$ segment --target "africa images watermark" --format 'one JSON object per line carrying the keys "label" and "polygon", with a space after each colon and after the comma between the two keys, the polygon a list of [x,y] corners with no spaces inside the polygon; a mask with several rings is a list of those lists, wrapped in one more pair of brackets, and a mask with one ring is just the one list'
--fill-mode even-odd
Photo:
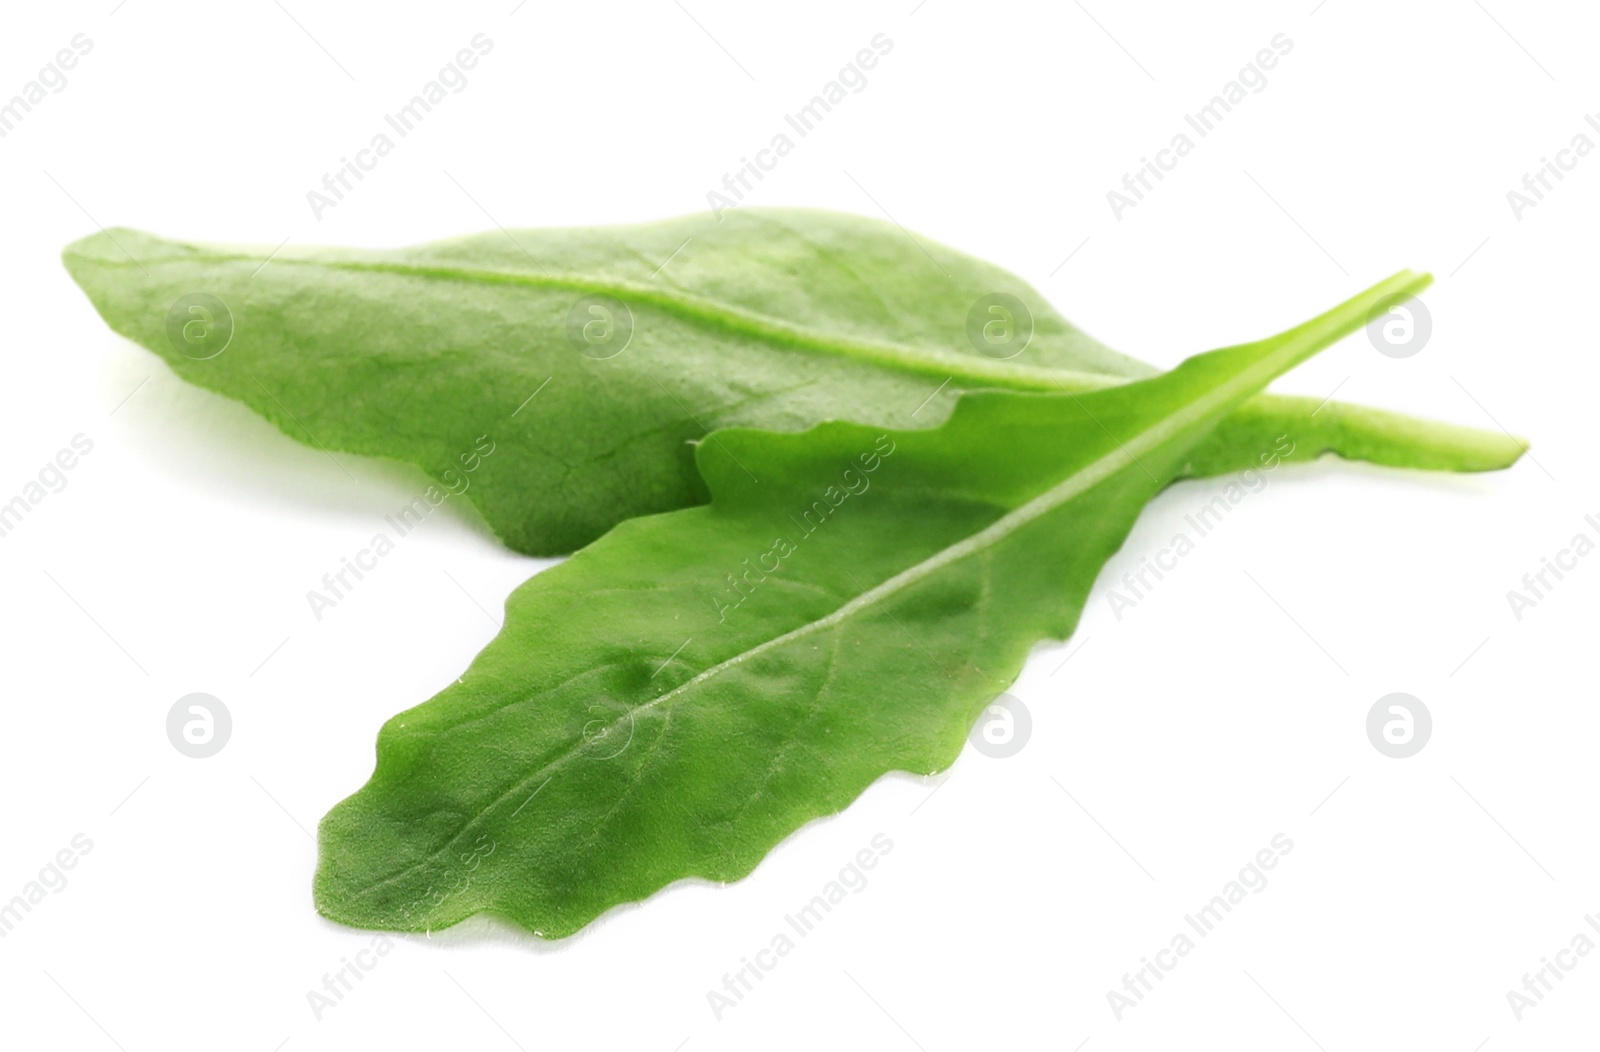
{"label": "africa images watermark", "polygon": [[797,529],[795,541],[780,535],[766,551],[756,557],[756,565],[752,566],[749,558],[742,560],[743,573],[726,575],[727,585],[722,595],[712,596],[712,605],[718,616],[718,623],[725,623],[729,614],[743,604],[768,577],[781,571],[784,561],[799,551],[799,542],[805,541],[842,508],[851,497],[864,495],[871,486],[870,477],[896,449],[896,443],[886,433],[877,437],[873,449],[858,455],[859,470],[853,465],[842,470],[839,483],[830,485],[796,517],[791,511],[789,517]]}
{"label": "africa images watermark", "polygon": [[24,84],[17,94],[0,105],[0,138],[4,138],[13,131],[34,108],[39,105],[51,94],[60,94],[68,85],[67,71],[73,70],[81,59],[92,51],[95,42],[83,33],[78,33],[69,40],[70,47],[60,49],[49,63],[41,68],[35,77]]}
{"label": "africa images watermark", "polygon": [[[1548,994],[1555,989],[1555,982],[1564,981],[1568,973],[1576,969],[1582,958],[1589,956],[1596,948],[1596,941],[1589,933],[1580,929],[1570,939],[1568,945],[1554,954],[1554,961],[1549,957],[1541,957],[1541,967],[1530,974],[1524,972],[1522,990],[1508,989],[1506,1000],[1517,1022],[1523,1021],[1525,1012],[1540,1005]],[[1595,934],[1600,935],[1600,914],[1584,916],[1583,921]]]}
{"label": "africa images watermark", "polygon": [[322,988],[307,990],[306,998],[315,1020],[320,1024],[327,1012],[339,1006],[347,995],[355,989],[356,983],[364,979],[393,949],[393,939],[382,933],[375,933],[370,938],[370,946],[354,952],[354,960],[342,955],[340,969],[324,974]]}
{"label": "africa images watermark", "polygon": [[[1537,207],[1565,176],[1595,149],[1595,143],[1587,132],[1579,131],[1571,140],[1567,147],[1556,151],[1554,162],[1547,156],[1541,158],[1541,166],[1533,172],[1524,174],[1521,190],[1514,189],[1507,192],[1507,199],[1516,220],[1521,223],[1525,212]],[[1600,119],[1594,114],[1584,114],[1584,120],[1589,129],[1600,135]]]}
{"label": "africa images watermark", "polygon": [[746,193],[753,188],[752,178],[757,183],[796,147],[787,130],[793,130],[798,138],[805,138],[850,94],[859,94],[869,85],[866,72],[875,68],[879,61],[893,50],[894,41],[882,32],[871,37],[870,48],[863,48],[804,106],[783,118],[786,128],[773,135],[767,147],[755,151],[755,158],[740,157],[741,166],[731,173],[725,173],[721,191],[714,189],[707,192],[708,205],[719,220],[723,212],[743,202]]}
{"label": "africa images watermark", "polygon": [[76,867],[81,859],[93,850],[94,844],[84,833],[73,835],[68,846],[62,848],[38,872],[35,879],[28,881],[18,894],[0,906],[0,939],[8,936],[24,917],[32,912],[33,908],[45,901],[49,893],[61,893],[68,885],[67,871]]}
{"label": "africa images watermark", "polygon": [[1113,584],[1106,596],[1117,621],[1122,621],[1125,611],[1132,609],[1148,596],[1165,576],[1179,567],[1179,561],[1197,549],[1199,541],[1212,532],[1248,495],[1260,492],[1267,486],[1269,473],[1294,452],[1296,443],[1286,435],[1280,435],[1275,441],[1273,450],[1259,454],[1260,471],[1254,468],[1244,470],[1235,481],[1230,479],[1219,492],[1196,511],[1185,516],[1184,521],[1193,531],[1193,537],[1187,532],[1180,532],[1152,556],[1143,558],[1139,569],[1122,574],[1120,588]]}
{"label": "africa images watermark", "polygon": [[307,591],[306,598],[314,619],[321,622],[325,610],[331,609],[348,596],[365,575],[378,567],[380,559],[392,553],[397,546],[395,538],[403,538],[452,495],[461,496],[471,487],[470,475],[496,450],[496,443],[486,434],[477,437],[472,449],[457,455],[460,471],[453,467],[445,470],[440,477],[443,486],[431,484],[421,494],[392,514],[385,516],[385,522],[395,533],[394,539],[384,530],[375,534],[368,545],[351,556],[341,556],[341,568],[324,574],[322,578],[323,591],[314,588]]}
{"label": "africa images watermark", "polygon": [[442,907],[446,901],[470,888],[476,872],[485,860],[494,854],[499,844],[485,833],[478,836],[469,849],[458,853],[456,860],[447,863],[448,883],[431,884],[419,895],[398,908],[409,924],[420,914],[430,915]]}
{"label": "africa images watermark", "polygon": [[[406,104],[383,118],[385,125],[400,139],[406,138],[448,95],[463,92],[469,83],[466,71],[475,68],[481,58],[492,51],[495,43],[482,32],[470,38],[471,48],[463,48]],[[310,189],[305,196],[315,219],[320,222],[324,211],[335,207],[395,148],[396,143],[387,130],[380,130],[371,139],[367,146],[356,151],[354,159],[342,155],[340,166],[323,177],[322,190]]]}
{"label": "africa images watermark", "polygon": [[[1239,70],[1237,77],[1223,85],[1221,92],[1192,114],[1183,114],[1183,121],[1201,140],[1211,134],[1235,108],[1251,94],[1258,94],[1266,89],[1268,82],[1266,72],[1275,68],[1281,59],[1293,50],[1294,42],[1283,32],[1270,39],[1270,48],[1262,48],[1247,65]],[[1134,208],[1187,156],[1195,149],[1196,141],[1185,131],[1180,131],[1171,138],[1168,147],[1157,151],[1153,161],[1148,157],[1140,157],[1141,166],[1131,173],[1125,173],[1121,188],[1108,191],[1107,200],[1115,219],[1120,222],[1125,212]]]}
{"label": "africa images watermark", "polygon": [[1168,947],[1156,952],[1153,960],[1141,956],[1140,968],[1123,975],[1122,990],[1112,989],[1106,993],[1107,1003],[1119,1023],[1126,1012],[1140,1004],[1159,982],[1196,948],[1197,944],[1188,931],[1202,938],[1211,934],[1226,916],[1252,894],[1259,894],[1269,885],[1266,872],[1275,868],[1281,859],[1292,851],[1294,844],[1284,833],[1278,833],[1215,896],[1199,909],[1183,918],[1187,931],[1181,929],[1172,936]]}
{"label": "africa images watermark", "polygon": [[881,832],[873,835],[869,847],[864,847],[806,903],[783,918],[785,928],[781,928],[771,936],[768,946],[755,952],[752,957],[742,957],[739,968],[723,975],[722,989],[708,989],[705,1000],[718,1023],[742,1002],[771,971],[797,947],[796,937],[802,939],[812,933],[825,917],[851,894],[858,894],[868,886],[867,871],[873,869],[894,847],[894,842]]}
{"label": "africa images watermark", "polygon": [[1566,575],[1579,567],[1579,560],[1594,552],[1597,546],[1595,537],[1600,537],[1600,517],[1590,514],[1585,516],[1584,523],[1594,534],[1581,530],[1574,534],[1568,545],[1557,551],[1553,556],[1542,556],[1540,569],[1525,573],[1522,578],[1522,591],[1515,588],[1509,589],[1506,596],[1513,618],[1520,623],[1526,611],[1535,607],[1550,594]]}
{"label": "africa images watermark", "polygon": [[77,467],[81,457],[87,456],[94,448],[94,442],[81,432],[70,440],[70,448],[62,448],[40,468],[34,479],[25,483],[19,494],[0,504],[0,537],[7,536],[16,529],[27,515],[49,495],[60,494],[70,482],[66,473]]}

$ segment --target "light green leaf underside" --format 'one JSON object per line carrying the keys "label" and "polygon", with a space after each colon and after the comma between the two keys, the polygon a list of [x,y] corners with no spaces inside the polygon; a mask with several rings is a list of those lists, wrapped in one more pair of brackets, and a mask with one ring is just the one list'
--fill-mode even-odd
{"label": "light green leaf underside", "polygon": [[[467,495],[509,547],[538,555],[571,552],[628,517],[694,505],[705,499],[690,445],[709,431],[730,426],[796,431],[833,418],[899,429],[936,426],[968,390],[1084,391],[1153,375],[1153,368],[1117,354],[1070,325],[1015,275],[875,220],[818,211],[748,209],[637,226],[497,232],[399,250],[249,249],[172,242],[126,229],[108,230],[67,247],[65,264],[112,328],[161,355],[184,379],[241,401],[299,440],[330,449],[404,460],[443,480],[480,434],[492,437],[497,452],[478,467]],[[1524,448],[1507,437],[1333,403],[1263,396],[1242,407],[1181,465],[1180,474],[1207,475],[1246,468],[1253,451],[1287,433],[1300,460],[1328,451],[1394,465],[1453,470],[1503,468]],[[967,336],[967,314],[980,296],[1014,295],[1032,315],[1033,337],[1021,354],[1003,361],[979,352]],[[217,297],[233,317],[233,339],[218,356],[197,361],[167,337],[167,315],[178,298],[195,292]],[[568,316],[580,298],[612,296],[630,309],[634,334],[622,353],[602,360],[580,353],[568,338]]]}
{"label": "light green leaf underside", "polygon": [[1032,645],[1071,634],[1097,572],[1124,539],[1143,505],[1178,473],[1216,422],[1282,372],[1358,326],[1380,296],[1419,289],[1426,279],[1403,273],[1310,323],[1270,340],[1197,356],[1169,374],[1081,395],[986,392],[965,396],[942,427],[905,432],[833,422],[793,435],[725,429],[697,452],[711,504],[628,522],[512,594],[502,632],[454,685],[384,725],[373,779],[323,819],[315,891],[320,912],[343,923],[380,929],[429,930],[490,910],[546,937],[571,934],[614,905],[641,899],[680,878],[737,879],[804,822],[842,809],[886,771],[935,772],[954,760],[977,713],[1013,680]]}

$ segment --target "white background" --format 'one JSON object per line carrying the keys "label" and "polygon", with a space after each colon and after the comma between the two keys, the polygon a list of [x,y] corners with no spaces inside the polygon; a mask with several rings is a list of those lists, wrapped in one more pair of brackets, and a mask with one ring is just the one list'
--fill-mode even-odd
{"label": "white background", "polygon": [[[99,2],[12,5],[0,36],[0,98],[15,92],[79,32],[94,49],[0,144],[5,342],[0,400],[0,501],[11,499],[79,432],[95,448],[0,546],[5,685],[0,740],[0,901],[11,897],[80,832],[94,843],[69,879],[0,941],[0,1044],[87,1049],[618,1048],[1425,1049],[1568,1049],[1595,1038],[1600,952],[1586,959],[1518,1023],[1505,997],[1600,911],[1593,630],[1600,558],[1585,561],[1518,622],[1505,595],[1600,512],[1592,455],[1598,159],[1587,159],[1520,221],[1506,195],[1600,111],[1595,13],[1576,2],[1018,3],[942,0],[781,5],[661,0],[618,5],[462,0],[449,4]],[[1331,461],[1276,473],[1135,609],[1113,616],[1107,584],[1164,545],[1220,483],[1184,483],[1156,500],[1092,597],[1076,640],[1040,650],[1013,691],[1033,713],[1033,737],[1014,759],[968,753],[943,777],[886,777],[843,815],[797,833],[736,887],[677,886],[555,945],[477,921],[431,938],[405,938],[320,1022],[306,996],[371,937],[321,920],[311,906],[315,822],[369,775],[377,726],[446,685],[493,635],[503,596],[546,563],[510,555],[453,501],[318,624],[304,595],[424,484],[416,471],[298,446],[238,405],[182,384],[152,355],[110,334],[58,264],[60,247],[105,223],[198,240],[391,246],[484,229],[649,220],[690,212],[879,32],[894,50],[750,196],[751,204],[801,204],[878,215],[1021,273],[1080,325],[1122,351],[1159,363],[1293,325],[1405,265],[1434,271],[1432,342],[1415,358],[1390,360],[1358,334],[1277,385],[1531,436],[1534,456],[1492,477],[1423,476]],[[895,844],[870,880],[719,1023],[705,998],[878,832]],[[305,195],[479,32],[494,51],[344,202],[315,221]],[[1281,32],[1294,50],[1144,203],[1115,220],[1105,195]],[[1120,1023],[1105,998],[1279,832],[1295,844],[1270,878]],[[1414,693],[1433,711],[1434,738],[1415,758],[1387,759],[1366,740],[1366,711],[1391,691]],[[235,728],[219,756],[193,761],[168,744],[163,721],[176,698],[198,690],[225,700]]]}

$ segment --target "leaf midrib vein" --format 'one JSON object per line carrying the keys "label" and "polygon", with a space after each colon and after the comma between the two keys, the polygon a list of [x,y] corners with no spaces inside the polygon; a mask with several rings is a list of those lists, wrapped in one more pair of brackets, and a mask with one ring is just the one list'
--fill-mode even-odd
{"label": "leaf midrib vein", "polygon": [[[270,260],[272,266],[302,266],[362,273],[381,273],[473,283],[514,285],[606,295],[649,305],[675,317],[762,340],[781,347],[819,352],[863,362],[877,367],[934,379],[955,379],[970,385],[1048,392],[1091,390],[1128,382],[1135,378],[989,360],[897,343],[843,338],[719,301],[632,282],[564,274],[540,275],[495,269],[381,260],[323,259],[280,255]],[[100,266],[116,266],[238,262],[257,263],[264,257],[242,253],[210,253],[204,256],[148,257],[133,261],[95,260]]]}
{"label": "leaf midrib vein", "polygon": [[[948,566],[993,547],[1022,528],[1125,469],[1175,435],[1244,392],[1265,384],[1281,369],[1278,363],[1298,350],[1302,343],[1298,340],[1188,402],[1126,442],[1070,474],[1060,482],[971,535],[873,586],[828,614],[729,657],[662,694],[625,712],[630,720],[671,701],[703,683],[775,649],[837,625],[880,602],[910,588]],[[365,895],[403,878],[427,864],[473,830],[494,810],[517,796],[531,782],[548,776],[582,752],[584,738],[513,785],[480,809],[454,836],[423,858],[356,891],[354,895]],[[622,717],[612,720],[614,728]]]}

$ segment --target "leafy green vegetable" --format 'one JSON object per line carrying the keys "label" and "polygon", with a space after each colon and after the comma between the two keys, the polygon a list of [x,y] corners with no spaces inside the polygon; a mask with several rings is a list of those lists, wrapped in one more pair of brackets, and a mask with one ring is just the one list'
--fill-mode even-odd
{"label": "leafy green vegetable", "polygon": [[1320,317],[1273,339],[1199,355],[1168,374],[1081,395],[980,392],[963,397],[942,427],[904,432],[837,421],[792,434],[724,429],[697,448],[697,463],[711,494],[710,505],[629,521],[512,594],[503,630],[455,684],[383,726],[372,780],[322,821],[317,908],[332,920],[375,929],[430,930],[491,910],[549,938],[571,934],[613,905],[641,899],[683,877],[736,880],[805,821],[840,810],[886,771],[934,772],[953,762],[976,715],[1013,679],[1034,642],[1071,634],[1098,570],[1123,541],[1144,504],[1179,473],[1216,423],[1285,370],[1363,324],[1368,308],[1386,295],[1420,290],[1428,279],[1404,272]]}
{"label": "leafy green vegetable", "polygon": [[[181,377],[249,405],[292,437],[319,447],[405,460],[446,482],[460,452],[488,432],[497,447],[467,493],[505,543],[521,552],[558,555],[582,546],[625,518],[699,504],[706,497],[690,443],[724,426],[796,431],[833,418],[892,428],[931,427],[942,421],[965,390],[1085,391],[1153,376],[1156,370],[1111,351],[1064,321],[1030,286],[1003,270],[873,220],[815,211],[744,209],[641,226],[492,233],[394,251],[206,247],[117,228],[68,246],[65,264],[112,328],[161,355]],[[1332,451],[1385,464],[1449,470],[1486,470],[1511,464],[1524,447],[1507,437],[1313,399],[1260,397],[1244,405],[1192,451],[1178,475],[1211,475],[1248,467],[1270,438],[1288,433],[1300,460]]]}

